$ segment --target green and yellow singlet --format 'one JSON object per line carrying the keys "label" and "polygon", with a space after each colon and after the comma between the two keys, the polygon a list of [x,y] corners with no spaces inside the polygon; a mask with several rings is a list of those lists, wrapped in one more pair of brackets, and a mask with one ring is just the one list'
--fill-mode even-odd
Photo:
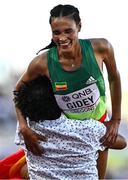
{"label": "green and yellow singlet", "polygon": [[51,80],[54,92],[57,102],[59,106],[67,117],[73,119],[85,120],[86,119],[93,119],[98,120],[102,122],[105,120],[107,114],[106,111],[106,106],[105,85],[103,77],[103,76],[95,58],[94,54],[93,49],[89,40],[81,40],[82,39],[79,40],[82,52],[82,63],[80,67],[76,70],[71,72],[67,71],[64,70],[59,62],[57,48],[55,47],[51,48],[48,52],[48,66]]}

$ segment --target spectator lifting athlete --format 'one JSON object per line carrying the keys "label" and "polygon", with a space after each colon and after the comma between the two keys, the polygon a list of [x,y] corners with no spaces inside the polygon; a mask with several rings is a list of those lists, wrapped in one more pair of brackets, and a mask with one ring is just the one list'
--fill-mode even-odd
{"label": "spectator lifting athlete", "polygon": [[[61,178],[67,176],[81,179],[81,172],[87,172],[85,166],[88,167],[87,162],[84,158],[83,153],[83,148],[81,144],[85,139],[87,142],[87,136],[84,134],[92,131],[95,122],[99,128],[106,126],[106,133],[101,140],[104,146],[111,147],[115,143],[117,138],[119,125],[121,118],[121,86],[119,73],[117,69],[116,63],[112,46],[106,39],[79,39],[78,35],[81,29],[81,21],[78,9],[71,5],[58,5],[51,10],[49,22],[50,22],[52,33],[52,43],[44,49],[50,49],[43,53],[42,53],[33,59],[25,72],[17,83],[15,90],[19,91],[23,84],[23,82],[28,82],[40,76],[47,76],[51,81],[55,97],[60,108],[68,119],[64,120],[64,118],[58,121],[47,121],[49,127],[52,128],[58,127],[60,130],[54,129],[57,131],[56,136],[58,132],[69,133],[69,138],[71,138],[71,134],[68,132],[72,131],[72,137],[74,141],[66,139],[68,134],[62,134],[63,140],[60,144],[60,139],[54,137],[54,133],[49,136],[47,127],[44,128],[45,121],[36,124],[40,128],[42,128],[43,135],[48,135],[48,143],[43,143],[45,151],[45,164],[45,175],[51,177],[56,176]],[[39,134],[31,129],[26,122],[26,120],[18,107],[16,107],[17,117],[19,124],[20,131],[23,135],[26,146],[28,150],[28,155],[32,154],[30,158],[35,157],[32,153],[36,155],[41,155],[42,152],[39,145],[40,140],[45,140],[44,136]],[[107,111],[106,104],[105,85],[102,73],[103,69],[103,64],[105,64],[107,69],[112,103],[112,115],[110,121],[107,121]],[[98,164],[99,178],[103,179],[105,175],[106,164],[107,160],[107,149],[101,153],[99,153]],[[38,176],[42,173],[42,163],[41,158],[34,158],[41,163],[40,169],[35,165],[35,161],[32,161],[31,166],[29,166],[29,171],[33,172],[31,177]],[[56,172],[54,170],[57,165],[55,159],[62,162]],[[78,131],[82,134],[79,138],[74,136]],[[93,121],[93,125],[84,131],[83,129],[86,125],[90,126]],[[61,127],[60,126],[62,121],[66,122],[65,126]],[[52,167],[49,173],[49,166],[48,159]],[[125,143],[124,139],[120,137],[120,142]],[[93,130],[93,137],[95,137],[97,132]],[[122,144],[118,143],[118,148],[122,148]],[[79,149],[77,151],[76,146],[80,143]],[[78,156],[83,159],[76,161]],[[59,150],[54,147],[58,144]],[[53,145],[55,138],[57,142]],[[49,147],[49,143],[54,146]],[[72,166],[68,166],[70,161]],[[70,119],[76,119],[75,121],[69,120]],[[99,122],[103,121],[104,125]],[[103,136],[102,132],[99,136]],[[60,152],[61,148],[61,155],[58,155]],[[63,168],[63,172],[59,169]],[[85,152],[88,149],[84,148]],[[67,154],[63,159],[65,153]],[[90,172],[88,176],[91,176]],[[35,175],[35,170],[37,174]],[[91,138],[88,142],[90,142]]]}
{"label": "spectator lifting athlete", "polygon": [[[40,138],[40,135],[47,137],[47,142],[39,142],[40,146],[40,149],[43,153],[42,157],[33,155],[28,149],[27,144],[25,149],[23,138],[20,133],[21,132],[17,132],[16,143],[22,145],[26,152],[29,175],[31,179],[44,178],[58,178],[62,179],[64,178],[73,179],[77,178],[82,179],[97,179],[98,175],[96,165],[98,150],[104,150],[104,148],[99,141],[101,137],[105,134],[106,130],[105,126],[101,123],[97,121],[91,119],[86,121],[80,120],[67,119],[58,105],[55,98],[50,80],[45,76],[40,76],[35,79],[25,83],[19,91],[15,91],[15,102],[16,106],[20,109],[24,118],[28,120],[29,127],[33,130],[33,134],[37,132]],[[117,147],[120,140],[119,136],[118,139],[114,146]]]}

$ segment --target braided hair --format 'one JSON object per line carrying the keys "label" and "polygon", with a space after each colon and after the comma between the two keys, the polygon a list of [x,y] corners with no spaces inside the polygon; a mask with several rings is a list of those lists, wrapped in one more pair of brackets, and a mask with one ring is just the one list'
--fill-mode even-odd
{"label": "braided hair", "polygon": [[56,101],[53,91],[51,83],[48,77],[44,76],[40,76],[35,79],[27,82],[24,82],[23,86],[21,87],[19,91],[14,91],[14,96],[15,94],[14,100],[16,107],[18,107],[21,111],[25,119],[28,117],[30,120],[38,122],[40,120],[50,120],[59,118],[61,114],[61,111]]}
{"label": "braided hair", "polygon": [[[52,19],[52,18],[61,17],[65,17],[65,16],[75,21],[76,24],[79,24],[81,20],[79,14],[79,10],[75,7],[72,5],[61,5],[61,4],[56,6],[50,11],[50,15],[49,22],[51,25]],[[51,39],[51,43],[47,46],[44,48],[40,50],[36,53],[37,55],[43,50],[53,48],[51,47],[56,47],[56,45],[54,41],[52,40]]]}

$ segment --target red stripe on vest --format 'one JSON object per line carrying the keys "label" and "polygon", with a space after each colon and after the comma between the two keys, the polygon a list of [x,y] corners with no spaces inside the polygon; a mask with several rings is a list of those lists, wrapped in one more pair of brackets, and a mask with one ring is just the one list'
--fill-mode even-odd
{"label": "red stripe on vest", "polygon": [[99,120],[99,121],[103,123],[107,116],[107,110],[103,115]]}

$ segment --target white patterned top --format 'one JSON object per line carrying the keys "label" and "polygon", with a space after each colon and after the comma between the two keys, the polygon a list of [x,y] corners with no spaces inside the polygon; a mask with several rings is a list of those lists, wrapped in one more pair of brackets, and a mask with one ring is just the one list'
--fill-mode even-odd
{"label": "white patterned top", "polygon": [[[48,179],[69,180],[73,180],[77,179],[82,180],[98,180],[98,175],[96,166],[96,162],[98,155],[98,150],[103,150],[106,148],[101,145],[99,141],[102,136],[106,133],[106,127],[101,123],[95,120],[91,119],[82,121],[80,120],[74,120],[68,119],[63,115],[58,119],[54,120],[50,120],[40,121],[39,123],[32,121],[29,123],[30,127],[38,133],[44,135],[48,138],[48,142],[40,142],[40,145],[44,148],[45,152],[41,157],[33,155],[30,151],[25,150],[27,158],[29,173],[31,179]],[[23,139],[17,127],[15,142],[17,144],[23,144]]]}

